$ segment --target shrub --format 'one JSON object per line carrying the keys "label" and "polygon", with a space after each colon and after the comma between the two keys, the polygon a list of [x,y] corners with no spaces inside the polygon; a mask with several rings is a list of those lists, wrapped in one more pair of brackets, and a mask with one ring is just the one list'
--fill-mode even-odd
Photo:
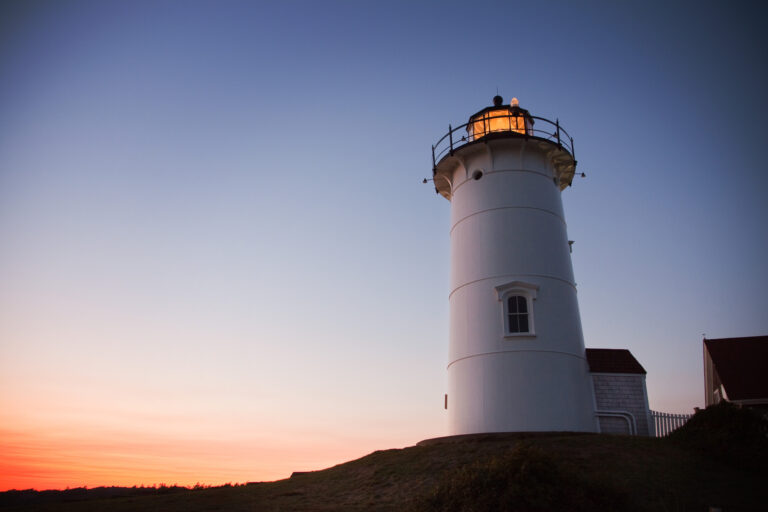
{"label": "shrub", "polygon": [[749,470],[768,471],[768,420],[758,412],[747,408],[739,408],[727,402],[721,402],[698,412],[684,425],[670,434],[669,439],[672,443],[703,452],[720,462],[728,464],[737,468]]}
{"label": "shrub", "polygon": [[563,461],[550,456],[538,449],[522,445],[504,454],[464,466],[442,478],[430,496],[425,499],[420,508],[428,510],[473,512],[502,510],[531,512],[557,510],[584,511],[618,509],[627,510],[631,509],[627,496],[623,491],[604,482],[591,481],[585,478],[576,467],[568,465]]}

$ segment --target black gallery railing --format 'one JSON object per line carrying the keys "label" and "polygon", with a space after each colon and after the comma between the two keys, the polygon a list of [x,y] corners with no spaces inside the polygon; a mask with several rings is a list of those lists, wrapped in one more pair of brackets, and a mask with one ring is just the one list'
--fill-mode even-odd
{"label": "black gallery railing", "polygon": [[[447,154],[452,155],[455,150],[467,144],[480,141],[496,134],[529,138],[547,141],[555,144],[569,153],[575,159],[574,143],[573,139],[560,125],[558,119],[554,122],[544,118],[529,115],[525,116],[519,114],[499,115],[493,112],[492,117],[476,118],[455,128],[449,125],[449,131],[432,146],[433,170],[437,163]],[[505,123],[507,127],[497,128]],[[474,133],[478,126],[482,129]],[[456,132],[464,132],[460,136]],[[535,123],[526,121],[529,120],[535,121]],[[502,122],[506,119],[506,123]]]}

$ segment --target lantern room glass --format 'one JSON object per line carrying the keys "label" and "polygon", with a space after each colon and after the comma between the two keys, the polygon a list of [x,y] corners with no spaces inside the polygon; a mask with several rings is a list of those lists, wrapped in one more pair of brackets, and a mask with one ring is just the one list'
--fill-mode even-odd
{"label": "lantern room glass", "polygon": [[530,122],[527,117],[519,112],[514,112],[510,109],[505,107],[491,110],[473,116],[467,128],[470,140],[477,140],[490,133],[497,132],[506,132],[511,131],[523,134],[530,134],[531,127]]}

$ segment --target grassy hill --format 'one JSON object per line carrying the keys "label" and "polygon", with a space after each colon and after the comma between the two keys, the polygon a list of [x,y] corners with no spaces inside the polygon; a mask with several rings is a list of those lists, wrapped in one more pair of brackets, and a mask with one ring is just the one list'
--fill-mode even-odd
{"label": "grassy hill", "polygon": [[709,510],[710,505],[728,512],[742,510],[766,510],[768,502],[766,433],[765,421],[729,408],[718,417],[713,413],[667,439],[564,433],[524,434],[492,434],[433,440],[409,448],[379,451],[328,469],[296,475],[281,481],[138,496],[126,496],[104,499],[85,497],[71,502],[11,504],[6,500],[2,510],[81,511],[109,510],[114,511],[369,511],[602,510],[658,511]]}

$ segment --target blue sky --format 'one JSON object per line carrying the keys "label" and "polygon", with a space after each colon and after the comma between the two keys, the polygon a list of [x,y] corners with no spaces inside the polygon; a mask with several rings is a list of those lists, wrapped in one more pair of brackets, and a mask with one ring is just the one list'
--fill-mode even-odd
{"label": "blue sky", "polygon": [[443,397],[448,335],[448,203],[420,181],[431,174],[430,144],[486,105],[497,91],[539,116],[559,119],[575,140],[579,169],[588,175],[563,193],[586,343],[590,347],[629,348],[646,368],[651,408],[680,413],[703,404],[701,338],[759,335],[768,333],[767,201],[764,157],[768,80],[763,8],[750,2],[552,2],[534,5],[520,2],[17,2],[4,2],[0,16],[0,407],[2,422],[19,429],[61,429],[70,432],[116,423],[115,437],[175,435],[207,418],[189,437],[202,441],[233,435],[259,452],[265,446],[288,446],[280,432],[338,449],[302,458],[285,448],[259,474],[226,473],[231,481],[283,476],[293,469],[317,468],[380,448],[405,445],[444,433]]}

